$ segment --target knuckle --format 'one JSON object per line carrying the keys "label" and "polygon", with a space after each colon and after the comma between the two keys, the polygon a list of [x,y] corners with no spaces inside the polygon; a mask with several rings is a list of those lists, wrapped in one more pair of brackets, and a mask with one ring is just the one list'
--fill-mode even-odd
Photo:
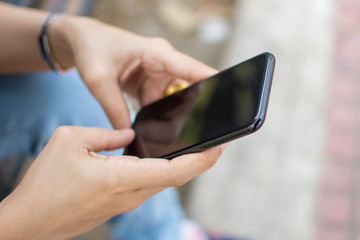
{"label": "knuckle", "polygon": [[57,128],[54,133],[53,136],[57,138],[64,139],[68,138],[72,136],[73,136],[75,128],[76,127],[68,126],[61,126]]}
{"label": "knuckle", "polygon": [[171,49],[173,48],[169,41],[163,38],[155,37],[157,38],[152,38],[151,40],[154,45],[158,47],[172,48]]}
{"label": "knuckle", "polygon": [[107,78],[107,72],[98,68],[91,68],[93,69],[84,75],[84,79],[88,87],[93,88],[97,88],[103,81],[103,80]]}

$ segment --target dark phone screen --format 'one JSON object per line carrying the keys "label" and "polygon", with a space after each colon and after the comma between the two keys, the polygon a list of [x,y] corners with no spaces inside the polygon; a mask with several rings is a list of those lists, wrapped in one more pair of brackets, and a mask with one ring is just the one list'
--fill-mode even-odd
{"label": "dark phone screen", "polygon": [[188,88],[167,97],[145,107],[139,112],[133,126],[136,132],[136,138],[132,144],[127,148],[127,154],[142,157],[160,157],[179,150],[207,142],[240,130],[245,128],[252,124],[259,110],[259,103],[261,96],[267,63],[267,55],[263,54],[221,72],[207,79],[192,85]]}

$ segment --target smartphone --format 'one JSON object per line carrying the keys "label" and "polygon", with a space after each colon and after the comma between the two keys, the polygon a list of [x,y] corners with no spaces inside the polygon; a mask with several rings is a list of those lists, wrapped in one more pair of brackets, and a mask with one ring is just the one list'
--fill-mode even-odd
{"label": "smartphone", "polygon": [[255,132],[263,125],[267,110],[275,63],[275,57],[270,53],[263,53],[218,73],[187,88],[143,107],[138,113],[133,125],[136,135],[134,141],[127,147],[126,155],[134,155],[142,158],[151,157],[171,159],[184,154],[198,152],[233,140]]}

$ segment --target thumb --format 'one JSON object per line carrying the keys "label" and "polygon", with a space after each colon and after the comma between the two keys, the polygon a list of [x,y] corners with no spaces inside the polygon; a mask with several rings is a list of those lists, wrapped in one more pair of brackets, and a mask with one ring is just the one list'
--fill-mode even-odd
{"label": "thumb", "polygon": [[133,141],[135,134],[132,129],[128,129],[114,130],[102,128],[87,128],[85,127],[78,129],[78,133],[77,133],[79,137],[85,145],[85,148],[89,151],[97,152],[102,151],[106,151],[124,147],[128,145]]}

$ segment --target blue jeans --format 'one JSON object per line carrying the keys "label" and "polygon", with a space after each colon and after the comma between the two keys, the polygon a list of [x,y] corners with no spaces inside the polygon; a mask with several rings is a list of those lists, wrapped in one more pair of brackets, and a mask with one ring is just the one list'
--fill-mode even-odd
{"label": "blue jeans", "polygon": [[[57,127],[63,125],[94,126],[108,128],[112,127],[100,105],[87,89],[75,70],[64,75],[48,72],[22,75],[0,76],[0,167],[4,176],[11,171],[15,172],[24,157],[29,156],[36,157],[43,148]],[[159,240],[178,239],[180,224],[184,219],[184,214],[179,202],[176,190],[172,187],[155,195],[134,211],[119,215],[111,220],[112,229],[111,234],[113,238],[129,240]],[[122,149],[111,151],[111,154],[122,154]],[[1,165],[1,161],[10,163]]]}

